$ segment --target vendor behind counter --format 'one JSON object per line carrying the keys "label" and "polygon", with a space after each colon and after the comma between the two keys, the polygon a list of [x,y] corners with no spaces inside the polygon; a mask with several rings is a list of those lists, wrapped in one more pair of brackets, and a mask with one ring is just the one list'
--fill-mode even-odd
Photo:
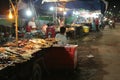
{"label": "vendor behind counter", "polygon": [[38,31],[36,30],[37,28],[35,21],[35,18],[34,17],[28,22],[28,26],[31,26],[31,33],[36,33]]}
{"label": "vendor behind counter", "polygon": [[30,21],[28,23],[26,27],[26,32],[24,37],[30,39],[34,37],[38,37],[38,31],[39,33],[38,28],[35,22],[35,18],[33,16]]}
{"label": "vendor behind counter", "polygon": [[48,27],[46,29],[46,38],[54,38],[56,34],[55,33],[55,24],[51,23],[48,23],[47,25]]}

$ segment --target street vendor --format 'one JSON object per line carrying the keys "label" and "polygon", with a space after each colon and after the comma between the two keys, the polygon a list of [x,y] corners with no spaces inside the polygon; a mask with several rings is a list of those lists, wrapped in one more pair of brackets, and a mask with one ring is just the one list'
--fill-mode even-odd
{"label": "street vendor", "polygon": [[35,18],[33,16],[32,19],[28,22],[28,26],[32,27],[31,28],[31,33],[33,33],[33,34],[37,32],[37,27],[35,22]]}
{"label": "street vendor", "polygon": [[67,38],[65,32],[66,34],[66,29],[63,25],[63,27],[60,27],[60,33],[57,33],[55,37],[58,41],[59,46],[60,45],[64,45],[68,44]]}

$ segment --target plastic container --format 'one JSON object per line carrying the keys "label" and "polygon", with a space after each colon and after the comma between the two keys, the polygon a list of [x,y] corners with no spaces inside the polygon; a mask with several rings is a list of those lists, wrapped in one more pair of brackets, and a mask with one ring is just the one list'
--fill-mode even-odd
{"label": "plastic container", "polygon": [[87,26],[83,26],[83,31],[86,33],[90,32],[89,31],[89,27]]}

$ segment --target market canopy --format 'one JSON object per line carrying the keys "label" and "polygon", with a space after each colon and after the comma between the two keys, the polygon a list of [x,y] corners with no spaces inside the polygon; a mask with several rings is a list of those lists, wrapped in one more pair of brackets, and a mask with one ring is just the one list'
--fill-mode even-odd
{"label": "market canopy", "polygon": [[65,2],[76,1],[74,0],[42,0],[42,4],[44,2]]}
{"label": "market canopy", "polygon": [[99,0],[91,0],[87,1],[89,0],[85,1],[81,0],[77,0],[73,2],[68,2],[66,5],[67,8],[74,9],[78,9],[82,8],[88,10],[100,10],[101,7],[100,2]]}
{"label": "market canopy", "polygon": [[49,16],[41,16],[40,15],[39,20],[51,21],[53,21],[53,17]]}
{"label": "market canopy", "polygon": [[[105,0],[31,0],[35,7],[37,11],[38,12],[42,13],[42,10],[44,10],[48,11],[51,6],[55,6],[57,2],[58,4],[57,5],[61,3],[58,2],[66,2],[66,6],[65,7],[69,9],[83,9],[95,11],[93,10],[100,10],[103,14],[106,9],[106,5],[107,7]],[[30,0],[21,0],[25,3],[28,3],[29,5]]]}
{"label": "market canopy", "polygon": [[54,5],[54,2],[51,1],[67,1],[66,6],[64,7],[71,9],[80,9],[93,10],[91,11],[97,10],[101,10],[102,14],[106,9],[106,3],[105,5],[104,0],[103,1],[101,0],[47,0],[45,4],[42,5],[43,8],[46,9],[44,8],[48,8],[53,5]]}

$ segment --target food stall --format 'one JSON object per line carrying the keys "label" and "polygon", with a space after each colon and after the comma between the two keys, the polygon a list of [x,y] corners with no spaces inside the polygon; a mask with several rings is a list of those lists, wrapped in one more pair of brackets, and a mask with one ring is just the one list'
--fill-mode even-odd
{"label": "food stall", "polygon": [[72,25],[68,25],[71,27],[67,27],[66,33],[68,38],[73,39],[79,38],[83,36],[84,34],[83,26],[85,25],[81,24],[70,24]]}
{"label": "food stall", "polygon": [[23,40],[19,40],[18,43],[18,47],[16,47],[16,43],[14,41],[12,42],[8,42],[5,44],[1,45],[0,50],[0,79],[3,80],[20,80],[18,79],[22,80],[25,79],[30,80],[28,79],[37,80],[35,79],[39,80],[40,79],[42,75],[41,74],[45,72],[46,73],[52,70],[59,70],[63,69],[74,70],[76,68],[77,64],[77,45],[72,45],[60,46],[56,45],[57,41],[55,38],[48,38],[44,39],[32,39],[26,40],[28,39]]}
{"label": "food stall", "polygon": [[[20,79],[20,80],[26,79],[30,80],[28,79],[34,78],[33,80],[38,76],[41,76],[42,71],[41,70],[41,69],[44,70],[44,62],[43,58],[45,56],[42,54],[45,54],[44,50],[45,48],[49,48],[53,43],[48,41],[46,41],[42,39],[33,39],[29,40],[19,40],[18,43],[18,47],[16,47],[16,43],[13,41],[14,42],[9,42],[5,44],[2,45],[2,47],[0,47],[0,79],[6,80],[10,79],[8,80],[18,79],[16,80]],[[37,79],[39,80],[40,77]]]}

